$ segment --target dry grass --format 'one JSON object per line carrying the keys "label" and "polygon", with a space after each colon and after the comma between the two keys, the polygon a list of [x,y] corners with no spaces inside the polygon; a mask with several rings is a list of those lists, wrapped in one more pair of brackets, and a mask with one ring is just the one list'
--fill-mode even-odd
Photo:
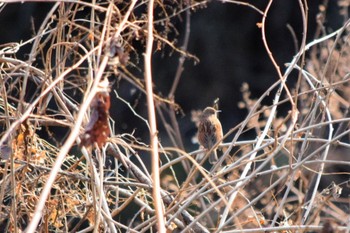
{"label": "dry grass", "polygon": [[[329,34],[324,26],[325,13],[321,7],[318,35],[314,41],[307,43],[305,36],[299,45],[299,52],[283,70],[274,61],[273,53],[268,53],[276,69],[277,82],[258,99],[251,99],[248,84],[242,86],[243,102],[239,105],[250,112],[243,122],[228,132],[225,137],[234,136],[232,141],[220,144],[222,151],[219,162],[207,171],[205,164],[208,152],[200,162],[194,159],[201,150],[186,154],[176,117],[181,108],[175,103],[174,96],[183,68],[184,59],[197,59],[186,51],[190,30],[190,11],[206,4],[205,2],[155,2],[154,12],[148,12],[149,1],[92,2],[53,1],[52,9],[30,40],[0,45],[0,121],[4,130],[1,137],[0,225],[9,232],[86,232],[142,232],[155,231],[164,232],[162,222],[168,231],[199,232],[315,232],[350,231],[348,212],[349,198],[349,112],[349,72],[350,50],[348,36],[349,21],[336,31]],[[149,97],[149,103],[154,102],[158,117],[158,125],[162,124],[173,147],[165,147],[157,141],[151,146],[131,134],[115,134],[113,119],[109,119],[110,134],[108,138],[92,126],[95,111],[100,114],[96,100],[99,93],[106,92],[106,87],[101,87],[108,77],[117,83],[122,79]],[[149,91],[152,80],[150,69],[142,78],[143,61],[146,71],[151,68],[152,44],[158,50],[170,47],[179,57],[178,69],[170,92],[162,97]],[[109,92],[109,98],[122,100],[150,131],[151,135],[156,136],[155,117],[144,118],[118,94],[119,89],[115,88]],[[162,162],[152,161],[153,172],[159,166],[160,176],[151,176],[138,152],[155,153],[157,144]],[[182,16],[186,27],[183,45],[179,45],[168,35],[177,33],[171,19]],[[269,43],[265,37],[265,23],[272,1],[261,11],[252,5],[235,1],[226,1],[232,3],[246,5],[262,16],[261,27],[265,47],[269,52]],[[307,14],[305,2],[300,1],[300,10],[304,24],[304,36],[307,31]],[[240,140],[246,130],[254,130],[257,137],[249,141]],[[18,59],[17,52],[29,47],[31,51],[26,59]],[[88,132],[99,138],[79,145]],[[273,103],[268,106],[261,104],[269,96],[273,96]],[[276,114],[279,110],[290,108],[287,115]],[[295,78],[295,85],[289,86],[286,81]],[[135,48],[135,43],[141,45],[142,49]],[[109,132],[105,123],[103,132]],[[105,122],[98,117],[98,124]],[[178,178],[186,174],[184,181]],[[153,27],[153,34],[148,33]],[[160,178],[159,186],[156,178]]]}

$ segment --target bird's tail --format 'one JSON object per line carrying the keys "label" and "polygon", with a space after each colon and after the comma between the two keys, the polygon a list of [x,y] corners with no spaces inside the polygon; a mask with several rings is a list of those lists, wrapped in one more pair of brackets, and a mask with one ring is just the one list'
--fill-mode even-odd
{"label": "bird's tail", "polygon": [[217,163],[218,160],[217,151],[216,149],[212,151],[209,157],[209,162],[210,164],[214,164]]}

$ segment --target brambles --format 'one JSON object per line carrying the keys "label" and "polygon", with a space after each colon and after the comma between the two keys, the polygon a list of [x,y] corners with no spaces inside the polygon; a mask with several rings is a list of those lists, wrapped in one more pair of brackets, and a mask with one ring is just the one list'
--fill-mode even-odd
{"label": "brambles", "polygon": [[[149,33],[147,5],[150,1],[127,1],[67,2],[61,1],[53,4],[39,27],[35,27],[30,40],[3,44],[0,48],[0,101],[1,143],[0,225],[4,231],[19,232],[33,225],[32,232],[119,231],[141,232],[156,231],[155,187],[150,164],[149,126],[145,104],[146,95],[153,98],[158,115],[156,135],[160,137],[159,148],[161,161],[152,164],[160,167],[161,183],[158,188],[165,217],[164,222],[168,231],[201,232],[228,231],[232,232],[301,231],[341,231],[346,224],[349,199],[348,174],[349,97],[348,93],[349,65],[348,20],[332,33],[325,26],[325,6],[320,7],[319,30],[314,40],[306,41],[308,24],[303,25],[300,42],[295,41],[297,51],[284,71],[282,65],[274,60],[274,52],[269,50],[270,41],[262,34],[263,43],[277,72],[268,74],[275,82],[259,97],[252,97],[249,82],[242,85],[241,93],[243,97],[239,107],[249,114],[238,126],[233,125],[233,120],[223,123],[224,141],[219,147],[217,163],[212,165],[200,158],[196,161],[197,153],[207,153],[202,150],[189,153],[191,127],[196,125],[178,117],[176,113],[186,113],[176,101],[181,94],[177,87],[192,82],[188,76],[185,84],[181,80],[185,60],[199,62],[187,49],[191,27],[190,20],[191,14],[213,5],[198,1],[168,2],[156,1],[153,14],[154,54],[165,60],[169,54],[179,59],[173,79],[169,69],[162,67],[166,74],[153,80],[154,95],[147,95],[142,63],[146,60],[144,55]],[[262,11],[252,5],[244,3],[259,16],[258,30],[266,31],[266,22],[274,13],[269,11],[270,4]],[[162,79],[171,80],[168,92],[161,93],[158,82]],[[301,16],[308,17],[304,1],[300,6]],[[193,112],[193,120],[198,123],[200,112]],[[206,95],[193,88],[190,95]],[[233,92],[234,87],[226,85],[226,91]],[[220,120],[230,111],[223,109]],[[340,0],[343,15],[345,2]],[[30,52],[25,56],[20,53],[26,49]],[[179,29],[183,24],[187,26],[183,31]],[[6,5],[0,13],[6,11]]]}

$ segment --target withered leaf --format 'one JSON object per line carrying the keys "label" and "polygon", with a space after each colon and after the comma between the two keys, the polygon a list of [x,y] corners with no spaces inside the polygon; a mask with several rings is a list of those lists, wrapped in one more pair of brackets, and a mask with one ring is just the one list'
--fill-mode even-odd
{"label": "withered leaf", "polygon": [[90,120],[86,126],[84,134],[82,135],[81,146],[86,146],[86,147],[94,145],[96,143],[98,147],[102,147],[106,142],[110,134],[109,124],[108,123],[110,103],[110,97],[108,92],[98,92],[94,98],[91,104],[91,115]]}

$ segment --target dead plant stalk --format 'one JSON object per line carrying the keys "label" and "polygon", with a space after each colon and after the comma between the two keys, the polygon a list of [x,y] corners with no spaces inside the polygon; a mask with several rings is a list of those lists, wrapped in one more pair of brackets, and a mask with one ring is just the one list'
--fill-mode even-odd
{"label": "dead plant stalk", "polygon": [[153,96],[152,83],[152,70],[151,63],[153,43],[154,40],[153,35],[153,17],[154,1],[150,0],[148,4],[148,31],[146,48],[145,57],[145,61],[144,65],[145,69],[145,77],[147,98],[148,110],[148,116],[150,123],[150,133],[152,164],[153,193],[152,192],[156,215],[157,221],[158,232],[165,233],[164,205],[163,205],[160,192],[160,181],[159,162],[158,139],[158,132],[156,122],[155,109]]}

